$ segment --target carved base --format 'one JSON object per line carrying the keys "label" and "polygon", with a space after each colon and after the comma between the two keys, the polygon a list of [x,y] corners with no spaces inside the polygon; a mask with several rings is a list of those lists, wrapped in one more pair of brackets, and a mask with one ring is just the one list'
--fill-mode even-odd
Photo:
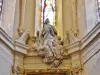
{"label": "carved base", "polygon": [[50,75],[48,74],[59,75],[70,75],[69,72],[69,70],[63,69],[44,69],[36,70],[38,69],[30,70],[32,69],[27,69],[26,68],[25,73],[24,75],[33,75],[31,74],[35,75],[33,74],[38,75],[43,75],[47,74]]}

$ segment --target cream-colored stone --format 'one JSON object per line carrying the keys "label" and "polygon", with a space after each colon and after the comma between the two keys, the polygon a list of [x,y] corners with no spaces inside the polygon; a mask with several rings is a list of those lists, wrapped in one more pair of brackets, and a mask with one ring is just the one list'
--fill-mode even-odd
{"label": "cream-colored stone", "polygon": [[37,56],[38,57],[25,57],[24,62],[24,68],[27,69],[47,69],[48,67],[49,66],[43,63],[41,58]]}
{"label": "cream-colored stone", "polygon": [[63,14],[62,11],[62,0],[56,0],[56,12],[57,10],[56,15],[56,26],[59,37],[60,35],[63,39],[63,28],[62,15]]}
{"label": "cream-colored stone", "polygon": [[[64,55],[64,59],[61,64],[57,69],[62,69],[69,70],[71,75],[71,71],[73,74],[74,75],[99,75],[100,73],[99,69],[100,67],[100,23],[98,24],[97,24],[99,21],[98,11],[97,2],[96,0],[56,0],[56,26],[55,26],[58,32],[58,35],[62,35],[60,36],[63,37],[65,41],[69,41],[68,39],[66,40],[66,30],[70,30],[75,37],[79,38],[78,39],[77,41],[75,40],[69,39],[73,42],[71,43],[66,43],[64,46],[64,51],[66,51]],[[29,29],[30,33],[29,34],[34,36],[35,34],[35,29],[36,31],[38,30],[37,27],[39,27],[39,23],[40,16],[38,10],[39,12],[39,4],[40,0],[23,0],[22,3],[22,8],[20,5],[21,3],[18,2],[21,0],[4,0],[2,17],[1,21],[0,36],[0,75],[14,75],[17,73],[18,69],[21,71],[22,75],[27,72],[30,71],[28,72],[35,70],[37,71],[41,69],[47,70],[50,65],[43,63],[42,58],[41,58],[32,50],[30,50],[29,45],[31,45],[32,44],[28,44],[28,47],[25,43],[23,44],[22,42],[13,40],[13,36],[15,40],[18,37],[17,28],[26,30],[27,32]],[[77,31],[76,30],[78,29],[78,34],[76,35],[74,35]],[[31,38],[32,37],[28,38],[31,39]]]}
{"label": "cream-colored stone", "polygon": [[78,33],[79,35],[78,34],[79,39],[82,39],[86,34],[86,18],[85,5],[85,0],[77,0],[77,17],[78,21],[77,19],[78,23]]}
{"label": "cream-colored stone", "polygon": [[7,34],[11,37],[13,36],[13,30],[14,24],[15,10],[16,4],[16,0],[11,0],[9,1],[4,1],[3,4],[3,8],[2,21],[2,25],[4,28]]}
{"label": "cream-colored stone", "polygon": [[96,8],[97,4],[97,1],[93,0],[92,1],[90,0],[85,0],[85,4],[86,14],[86,20],[87,24],[86,22],[86,28],[87,32],[85,33],[87,33],[92,30],[94,26],[98,23],[97,12],[97,6]]}
{"label": "cream-colored stone", "polygon": [[[36,0],[26,0],[26,4],[25,11],[24,15],[25,13],[24,18],[24,22],[22,27],[20,28],[27,30],[27,31],[31,31],[30,34],[30,35],[34,36],[35,34],[35,5],[36,1],[35,3]],[[31,9],[31,10],[30,11],[30,9]]]}
{"label": "cream-colored stone", "polygon": [[0,40],[0,75],[11,75],[12,66],[13,66],[14,53],[13,53],[12,49],[7,46]]}
{"label": "cream-colored stone", "polygon": [[39,57],[37,56],[35,57],[25,57],[24,62],[24,64],[28,64],[31,63],[36,64],[34,63],[40,64],[44,63],[40,60],[43,60]]}
{"label": "cream-colored stone", "polygon": [[40,5],[41,0],[36,0],[35,7],[35,34],[36,36],[36,32],[41,30],[40,20],[42,18],[39,16],[41,13],[40,8],[41,10]]}

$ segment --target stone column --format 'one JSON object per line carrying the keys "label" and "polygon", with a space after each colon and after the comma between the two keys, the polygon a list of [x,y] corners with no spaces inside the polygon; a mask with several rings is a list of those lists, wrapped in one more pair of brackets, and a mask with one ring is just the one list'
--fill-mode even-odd
{"label": "stone column", "polygon": [[41,28],[40,23],[40,12],[41,14],[40,10],[40,6],[41,0],[36,0],[35,13],[35,34],[36,36],[36,32],[39,31],[40,31],[40,26]]}
{"label": "stone column", "polygon": [[14,64],[14,69],[13,67],[14,75],[20,74],[18,75],[23,75],[24,71],[24,66],[23,68],[24,65],[23,64],[24,60],[23,62],[24,55],[20,53],[16,52],[15,51]]}
{"label": "stone column", "polygon": [[19,37],[18,32],[19,29],[23,29],[24,27],[24,23],[23,25],[24,21],[25,11],[26,4],[26,0],[18,0],[16,1],[15,14],[14,21],[13,34],[13,39],[18,39],[18,35]]}
{"label": "stone column", "polygon": [[72,0],[62,0],[62,14],[63,18],[62,16],[63,25],[63,29],[64,41],[65,44],[69,44],[69,42],[68,37],[69,37],[66,32],[66,31],[70,30],[70,31],[74,28],[73,25],[73,20],[72,7]]}
{"label": "stone column", "polygon": [[36,5],[36,0],[26,0],[25,14],[24,16],[23,27],[22,28],[26,30],[30,31],[30,35],[33,36],[35,35],[35,5],[36,7],[35,3]]}
{"label": "stone column", "polygon": [[77,53],[74,53],[71,55],[72,59],[72,64],[73,74],[76,75],[82,75],[82,72],[81,74],[82,70],[82,66],[81,63],[82,65],[81,61],[81,57],[80,52],[75,52]]}
{"label": "stone column", "polygon": [[76,35],[78,34],[77,29],[78,31],[77,20],[77,0],[72,0],[72,4],[71,2],[72,6],[72,17],[73,25],[72,30],[75,36]]}
{"label": "stone column", "polygon": [[56,26],[58,34],[59,35],[63,38],[63,29],[62,16],[62,0],[56,0]]}
{"label": "stone column", "polygon": [[26,11],[25,13],[26,9],[26,0],[19,0],[19,29],[23,29],[24,27],[25,17],[25,15]]}

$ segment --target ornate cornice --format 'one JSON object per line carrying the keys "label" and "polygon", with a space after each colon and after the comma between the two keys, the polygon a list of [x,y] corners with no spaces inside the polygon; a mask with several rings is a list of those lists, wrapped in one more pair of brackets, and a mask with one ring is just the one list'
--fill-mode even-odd
{"label": "ornate cornice", "polygon": [[27,50],[29,49],[28,46],[21,43],[17,41],[15,41],[15,49],[14,47],[15,51],[21,52],[19,53],[27,54]]}
{"label": "ornate cornice", "polygon": [[12,38],[8,36],[4,30],[0,27],[0,40],[1,38],[2,42],[5,42],[3,43],[9,47],[7,48],[11,48],[11,50],[19,52],[23,54],[27,54],[28,46],[25,45],[20,43],[20,42],[12,40]]}
{"label": "ornate cornice", "polygon": [[100,21],[88,34],[84,37],[83,38],[81,41],[81,48],[80,46],[81,50],[89,44],[93,39],[98,39],[96,38],[100,37]]}
{"label": "ornate cornice", "polygon": [[0,47],[0,56],[10,63],[11,64],[13,65],[13,59],[12,61],[13,57],[10,53],[5,51],[4,49]]}
{"label": "ornate cornice", "polygon": [[78,41],[73,43],[66,46],[65,45],[66,49],[67,51],[68,49],[68,55],[73,53],[77,51],[80,51],[87,47],[87,45],[89,45],[92,41],[93,43],[93,40],[100,38],[100,23],[98,23],[85,37],[82,37],[84,38]]}
{"label": "ornate cornice", "polygon": [[[88,43],[89,45],[91,41],[94,42],[92,41],[100,37],[100,23],[98,23],[85,37],[82,37],[84,38],[80,40],[68,45],[64,46],[64,49],[65,47],[68,53],[66,55],[72,54],[72,53],[81,51],[82,50],[86,47],[87,47]],[[36,53],[34,53],[34,51],[32,56],[37,56]],[[29,54],[29,56],[30,56],[30,55]]]}
{"label": "ornate cornice", "polygon": [[[86,36],[82,39],[74,43],[70,44],[64,47],[68,50],[68,54],[74,53],[74,52],[82,50],[92,41],[94,40],[92,39],[96,39],[100,37],[100,23],[98,23]],[[25,45],[17,41],[12,40],[12,38],[8,36],[4,30],[0,27],[0,39],[10,48],[15,51],[22,52],[20,53],[27,54],[28,46]]]}
{"label": "ornate cornice", "polygon": [[80,50],[80,41],[78,41],[76,42],[66,46],[67,51],[68,49],[68,54],[70,54],[74,52],[76,52]]}
{"label": "ornate cornice", "polygon": [[9,48],[14,49],[14,42],[11,37],[8,36],[4,30],[0,27],[0,38]]}

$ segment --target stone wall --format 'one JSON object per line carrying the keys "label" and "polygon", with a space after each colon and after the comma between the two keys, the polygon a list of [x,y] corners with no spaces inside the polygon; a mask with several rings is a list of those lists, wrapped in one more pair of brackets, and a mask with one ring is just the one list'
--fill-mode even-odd
{"label": "stone wall", "polygon": [[97,4],[97,0],[85,0],[85,4],[86,18],[86,23],[87,21],[86,26],[86,33],[87,33],[92,30],[90,29],[94,29],[93,28],[98,22],[98,13],[97,15],[98,9]]}
{"label": "stone wall", "polygon": [[26,54],[27,52],[26,49],[27,51],[26,47],[27,49],[26,45],[24,45],[16,41],[16,42],[12,40],[12,38],[5,33],[6,32],[2,30],[4,29],[0,28],[0,75],[13,75],[13,73],[16,73],[16,65],[18,70],[19,68],[22,74],[23,72],[23,58],[24,54]]}
{"label": "stone wall", "polygon": [[24,68],[27,69],[47,69],[48,67],[48,65],[44,64],[42,61],[41,57],[35,56],[27,56],[26,58],[25,56],[24,63]]}
{"label": "stone wall", "polygon": [[99,38],[94,41],[89,44],[91,45],[89,45],[83,50],[82,55],[82,61],[84,68],[84,75],[99,75],[100,73],[99,69],[100,67],[100,39]]}
{"label": "stone wall", "polygon": [[92,56],[93,57],[89,59],[84,65],[84,75],[99,75],[100,73],[99,68],[100,70],[100,50],[99,52]]}
{"label": "stone wall", "polygon": [[14,56],[13,58],[13,53],[10,48],[5,45],[3,45],[5,44],[0,41],[0,75],[11,75],[12,71],[13,62]]}
{"label": "stone wall", "polygon": [[[37,69],[47,69],[51,66],[49,65],[48,65],[43,62],[41,57],[37,56],[28,56],[24,58],[24,68],[27,70],[28,69],[32,70]],[[65,59],[61,62],[63,63],[57,68],[60,69],[69,69],[71,66],[71,59]]]}
{"label": "stone wall", "polygon": [[1,24],[7,34],[11,37],[13,36],[13,30],[14,24],[15,12],[16,0],[12,0],[6,1],[4,0],[3,4],[3,8],[2,19],[2,24]]}

